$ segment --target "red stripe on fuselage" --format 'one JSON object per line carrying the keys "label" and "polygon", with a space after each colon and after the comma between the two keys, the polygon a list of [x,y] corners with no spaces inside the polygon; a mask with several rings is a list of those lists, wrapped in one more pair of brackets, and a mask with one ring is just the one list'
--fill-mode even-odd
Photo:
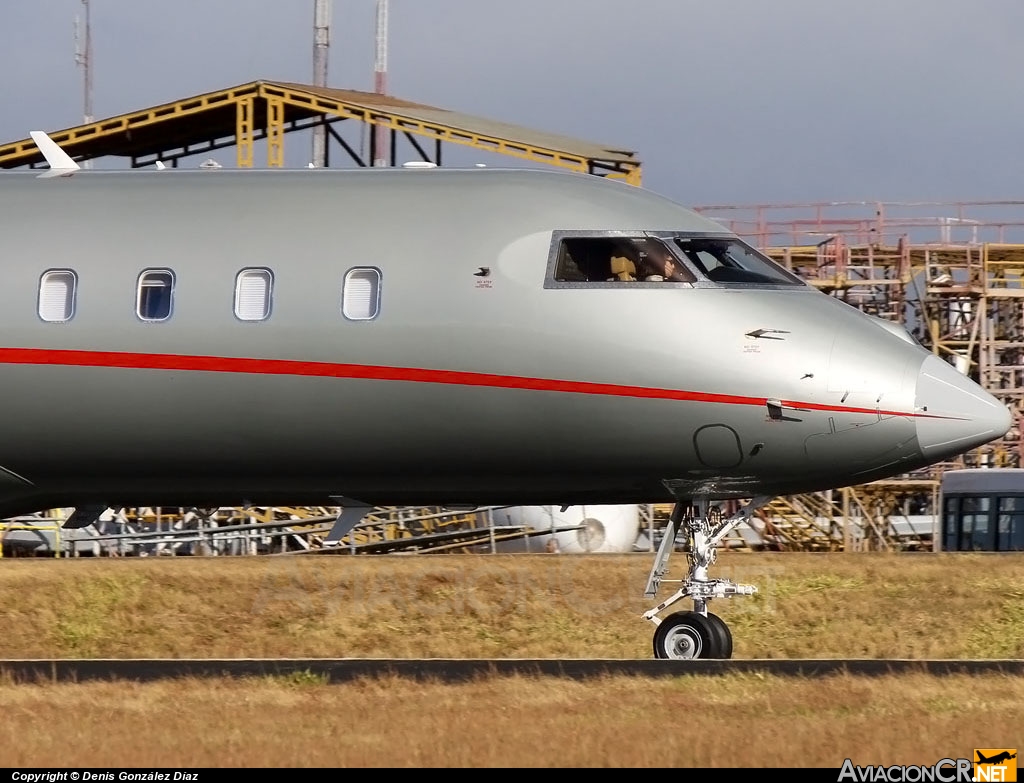
{"label": "red stripe on fuselage", "polygon": [[[384,380],[530,390],[741,405],[766,406],[767,398],[759,397],[577,381],[558,380],[473,372],[310,361],[145,353],[25,348],[0,348],[0,364],[45,365],[133,369],[144,369]],[[793,409],[932,418],[948,418],[924,414],[783,400],[782,406]]]}

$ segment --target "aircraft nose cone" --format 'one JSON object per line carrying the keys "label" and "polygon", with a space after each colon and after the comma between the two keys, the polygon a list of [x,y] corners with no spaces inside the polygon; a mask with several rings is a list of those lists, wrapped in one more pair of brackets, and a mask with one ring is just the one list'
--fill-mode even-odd
{"label": "aircraft nose cone", "polygon": [[1007,406],[1002,403],[952,366],[935,356],[929,356],[923,361],[917,380],[915,403],[919,416],[916,425],[918,441],[922,454],[932,462],[960,454],[1004,435],[1011,426],[1012,418]]}

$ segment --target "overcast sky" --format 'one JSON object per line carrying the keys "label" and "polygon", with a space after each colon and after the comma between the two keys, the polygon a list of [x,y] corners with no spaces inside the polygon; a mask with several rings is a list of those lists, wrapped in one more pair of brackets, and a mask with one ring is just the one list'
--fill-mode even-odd
{"label": "overcast sky", "polygon": [[[1024,197],[1024,101],[1018,81],[1024,70],[1024,2],[1017,0],[518,0],[391,0],[389,91],[398,97],[635,150],[644,164],[644,186],[687,204],[879,199],[988,199]],[[95,116],[103,117],[257,79],[312,82],[313,0],[92,0]],[[56,130],[79,124],[82,113],[82,75],[74,60],[73,25],[81,0],[4,0],[0,29],[0,143],[26,137],[32,129]],[[372,90],[374,0],[333,0],[330,86]],[[290,134],[285,141],[290,166],[308,160],[308,140]],[[232,150],[215,153],[227,165],[233,165]]]}

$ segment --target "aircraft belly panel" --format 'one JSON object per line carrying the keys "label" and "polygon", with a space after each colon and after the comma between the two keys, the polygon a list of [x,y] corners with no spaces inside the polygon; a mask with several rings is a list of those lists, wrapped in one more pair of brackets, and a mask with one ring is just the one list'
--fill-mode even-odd
{"label": "aircraft belly panel", "polygon": [[[463,386],[439,383],[135,370],[27,366],[7,369],[12,404],[20,415],[7,423],[0,458],[12,457],[14,467],[60,473],[65,461],[88,473],[157,474],[169,470],[199,475],[215,467],[231,474],[264,473],[283,463],[299,470],[367,472],[369,465],[430,472],[503,469],[507,471],[564,470],[621,472],[617,459],[635,459],[645,466],[671,452],[683,462],[692,461],[691,433],[682,416],[678,426],[658,414],[673,411],[673,402],[548,391]],[[667,428],[677,431],[670,444],[659,437]],[[96,457],[86,465],[76,456],[84,451]]]}
{"label": "aircraft belly panel", "polygon": [[32,482],[17,474],[0,466],[0,496],[14,492],[22,491],[32,486]]}
{"label": "aircraft belly panel", "polygon": [[[547,368],[535,367],[541,382],[534,388],[504,388],[528,375],[488,376],[449,370],[397,372],[389,379],[293,376],[286,360],[267,360],[275,372],[254,372],[14,365],[2,368],[9,402],[20,415],[6,424],[6,447],[0,445],[0,462],[26,475],[45,477],[75,472],[84,486],[100,481],[116,486],[139,482],[154,491],[167,484],[198,489],[211,474],[236,487],[271,486],[274,480],[345,495],[353,486],[377,487],[377,477],[400,475],[450,489],[498,483],[511,493],[529,486],[625,493],[638,500],[662,490],[662,481],[703,481],[710,472],[748,493],[815,470],[818,445],[804,446],[809,435],[826,430],[827,413],[786,411],[782,421],[772,420],[763,400],[748,394],[760,390],[718,362],[696,390],[685,384],[697,376],[695,365],[662,364],[661,376],[647,379],[656,397],[645,397],[643,389],[589,381],[563,382]],[[768,387],[814,398],[813,378],[794,385],[788,365],[786,375]],[[610,381],[632,373],[633,365],[608,363]],[[766,348],[778,359],[798,346],[768,343]]]}
{"label": "aircraft belly panel", "polygon": [[[0,457],[29,475],[61,476],[73,471],[81,486],[140,487],[155,494],[167,486],[199,492],[213,475],[224,485],[255,490],[281,485],[305,485],[309,491],[345,494],[357,486],[376,492],[394,475],[407,476],[408,486],[438,492],[498,484],[495,494],[539,491],[622,493],[623,503],[664,497],[661,480],[701,480],[710,471],[724,474],[749,490],[754,473],[764,478],[807,467],[799,448],[810,424],[770,421],[763,405],[666,399],[422,382],[142,370],[21,366],[5,370],[21,416],[7,424],[7,445]],[[752,457],[743,453],[757,442],[763,445]],[[91,453],[86,464],[75,455]]]}

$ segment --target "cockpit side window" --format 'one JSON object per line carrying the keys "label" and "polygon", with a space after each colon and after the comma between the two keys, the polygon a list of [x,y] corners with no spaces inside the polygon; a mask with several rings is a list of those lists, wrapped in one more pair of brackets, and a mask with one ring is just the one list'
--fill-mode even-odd
{"label": "cockpit side window", "polygon": [[696,278],[667,244],[657,239],[641,237],[603,236],[599,237],[568,237],[561,240],[558,246],[553,280],[559,283],[588,283],[679,282],[692,283]]}

